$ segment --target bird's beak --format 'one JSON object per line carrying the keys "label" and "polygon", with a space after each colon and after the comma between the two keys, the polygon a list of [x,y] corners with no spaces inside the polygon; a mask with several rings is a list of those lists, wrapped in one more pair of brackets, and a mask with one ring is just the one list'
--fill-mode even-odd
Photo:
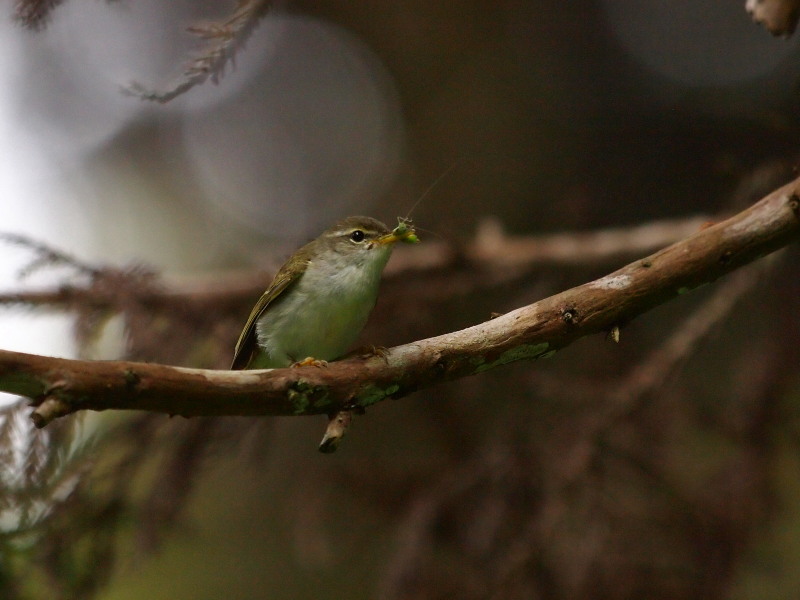
{"label": "bird's beak", "polygon": [[388,245],[393,244],[401,239],[393,232],[384,235],[376,239],[376,243],[379,245]]}

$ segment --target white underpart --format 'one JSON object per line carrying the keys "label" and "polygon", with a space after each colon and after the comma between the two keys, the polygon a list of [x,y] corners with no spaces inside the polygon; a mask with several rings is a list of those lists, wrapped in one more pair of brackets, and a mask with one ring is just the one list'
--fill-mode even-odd
{"label": "white underpart", "polygon": [[265,311],[257,324],[258,344],[268,357],[266,362],[259,361],[259,368],[284,367],[309,357],[321,360],[333,360],[343,355],[355,341],[361,331],[376,300],[382,271],[391,254],[392,244],[372,248],[342,261],[311,261],[301,278]]}

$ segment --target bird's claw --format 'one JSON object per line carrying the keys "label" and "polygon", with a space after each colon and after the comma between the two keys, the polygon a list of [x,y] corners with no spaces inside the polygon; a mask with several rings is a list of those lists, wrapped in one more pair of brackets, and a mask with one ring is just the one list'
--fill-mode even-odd
{"label": "bird's claw", "polygon": [[324,360],[319,360],[312,357],[306,357],[305,359],[296,362],[291,365],[291,368],[296,368],[308,366],[312,366],[320,368],[328,366],[328,362]]}

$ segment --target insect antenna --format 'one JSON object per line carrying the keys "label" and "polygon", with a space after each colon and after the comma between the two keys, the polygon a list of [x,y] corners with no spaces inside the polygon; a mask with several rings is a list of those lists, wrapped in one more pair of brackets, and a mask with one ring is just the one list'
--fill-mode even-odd
{"label": "insect antenna", "polygon": [[436,178],[413,204],[405,217],[398,217],[398,220],[407,223],[411,223],[411,216],[413,212],[422,201],[422,200],[426,198],[439,183],[446,177],[465,159],[460,158],[455,161]]}

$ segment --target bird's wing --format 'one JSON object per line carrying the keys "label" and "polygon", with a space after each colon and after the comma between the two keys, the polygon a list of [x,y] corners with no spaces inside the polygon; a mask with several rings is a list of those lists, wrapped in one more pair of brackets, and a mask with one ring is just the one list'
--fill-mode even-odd
{"label": "bird's wing", "polygon": [[232,370],[246,369],[254,357],[258,350],[256,326],[258,320],[271,303],[290,287],[303,273],[303,269],[289,268],[288,263],[281,267],[268,288],[260,298],[254,307],[243,329],[237,342],[231,367]]}

